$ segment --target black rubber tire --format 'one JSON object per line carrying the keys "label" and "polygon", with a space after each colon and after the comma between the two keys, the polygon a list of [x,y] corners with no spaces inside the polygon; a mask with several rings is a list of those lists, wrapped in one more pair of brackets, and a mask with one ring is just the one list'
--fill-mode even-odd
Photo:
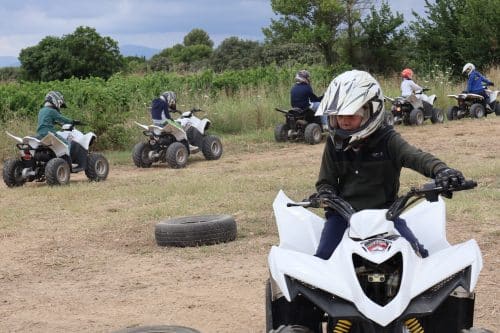
{"label": "black rubber tire", "polygon": [[118,331],[114,331],[113,333],[201,333],[200,331],[190,328],[182,326],[160,325],[156,326],[141,326],[123,329]]}
{"label": "black rubber tire", "polygon": [[459,333],[492,333],[494,332],[486,329],[480,328],[475,328],[473,327],[469,329],[464,329]]}
{"label": "black rubber tire", "polygon": [[286,142],[288,139],[288,132],[289,128],[287,124],[278,124],[275,128],[274,132],[275,140],[278,142]]}
{"label": "black rubber tire", "polygon": [[432,109],[431,123],[435,124],[436,123],[443,123],[445,118],[443,110],[435,108]]}
{"label": "black rubber tire", "polygon": [[220,158],[223,152],[223,149],[222,144],[219,138],[213,135],[208,135],[203,137],[202,142],[202,152],[206,160],[216,160]]}
{"label": "black rubber tire", "polygon": [[497,101],[495,105],[495,107],[494,111],[496,115],[496,116],[500,116],[500,102]]}
{"label": "black rubber tire", "polygon": [[281,326],[275,330],[272,330],[268,332],[270,333],[314,333],[312,330],[307,327],[300,325],[283,325]]}
{"label": "black rubber tire", "polygon": [[469,111],[472,118],[483,118],[485,115],[485,109],[483,105],[476,103],[474,104],[472,104]]}
{"label": "black rubber tire", "polygon": [[422,110],[418,109],[413,109],[410,114],[409,121],[410,124],[413,125],[419,126],[423,124],[424,118],[424,116]]}
{"label": "black rubber tire", "polygon": [[22,172],[23,166],[21,161],[17,159],[9,159],[4,162],[3,169],[3,179],[5,184],[9,187],[18,187],[24,185],[26,179],[22,177]]}
{"label": "black rubber tire", "polygon": [[265,287],[265,317],[266,323],[265,321],[266,327],[266,332],[268,332],[273,329],[273,325],[272,304],[272,295],[271,288],[270,279],[267,279]]}
{"label": "black rubber tire", "polygon": [[166,155],[166,160],[170,167],[175,168],[182,168],[186,166],[189,154],[189,153],[185,145],[180,142],[174,142],[167,148]]}
{"label": "black rubber tire", "polygon": [[97,181],[102,181],[106,179],[109,173],[109,162],[102,154],[93,152],[88,155],[87,160],[87,165],[85,171],[86,176],[89,180],[99,182]]}
{"label": "black rubber tire", "polygon": [[153,162],[149,159],[148,155],[151,150],[149,143],[144,142],[140,142],[135,145],[133,149],[132,156],[134,164],[138,167],[143,168],[147,168],[151,167],[152,163]]}
{"label": "black rubber tire", "polygon": [[306,127],[304,131],[304,138],[305,142],[311,145],[317,144],[321,142],[322,136],[321,126],[319,124],[315,123],[309,123]]}
{"label": "black rubber tire", "polygon": [[390,126],[394,126],[394,116],[392,112],[385,112],[384,121],[386,125]]}
{"label": "black rubber tire", "polygon": [[457,120],[457,114],[459,109],[458,106],[453,106],[449,108],[447,112],[447,118],[449,121],[456,120]]}
{"label": "black rubber tire", "polygon": [[235,220],[229,215],[202,215],[198,216],[192,216],[170,219],[161,221],[155,225],[155,237],[158,246],[172,246],[181,247],[192,246],[209,245],[236,240],[237,229]]}
{"label": "black rubber tire", "polygon": [[54,158],[49,160],[45,167],[45,175],[47,184],[51,186],[60,185],[68,185],[70,178],[70,167],[67,161],[61,158]]}

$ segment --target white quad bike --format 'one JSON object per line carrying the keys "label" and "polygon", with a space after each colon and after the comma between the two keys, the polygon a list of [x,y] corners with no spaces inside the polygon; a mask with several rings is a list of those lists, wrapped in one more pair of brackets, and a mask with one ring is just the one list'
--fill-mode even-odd
{"label": "white quad bike", "polygon": [[[475,182],[467,181],[463,186],[445,189],[430,183],[418,189],[413,188],[405,195],[401,197],[388,209],[355,211],[344,199],[319,199],[308,202],[293,203],[283,192],[279,192],[273,204],[280,240],[279,246],[273,246],[268,257],[270,276],[266,286],[266,332],[300,333],[338,332],[349,333],[424,333],[490,332],[472,328],[475,296],[474,290],[482,267],[481,251],[474,239],[453,246],[447,242],[445,230],[445,204],[440,195],[451,198],[453,191],[470,189],[476,186]],[[340,213],[350,222],[340,244],[327,261],[314,256],[325,220],[303,207],[329,207]],[[427,199],[400,215],[431,254],[426,258],[421,258],[407,241],[396,232],[392,221],[410,205],[422,198]]]}
{"label": "white quad bike", "polygon": [[[18,137],[8,132],[6,134],[17,141],[16,145],[20,152],[20,158],[6,160],[3,166],[3,180],[8,187],[22,186],[25,182],[38,181],[46,181],[48,185],[65,185],[69,183],[71,173],[84,171],[88,179],[92,181],[101,181],[107,178],[109,171],[109,164],[106,158],[100,153],[90,152],[90,148],[96,138],[94,132],[83,133],[75,128],[73,124],[63,124],[61,131],[56,132],[58,136],[50,133],[41,139],[32,136]],[[70,144],[67,144],[58,137],[65,139]]]}
{"label": "white quad bike", "polygon": [[481,118],[493,112],[498,116],[500,116],[500,102],[496,99],[499,95],[500,91],[496,90],[495,91],[487,89],[485,90],[489,97],[489,102],[487,106],[484,105],[484,97],[481,95],[470,93],[462,93],[454,95],[452,94],[447,96],[453,98],[457,101],[457,105],[450,107],[447,112],[447,116],[448,120],[456,120],[467,117],[476,118]]}
{"label": "white quad bike", "polygon": [[220,158],[223,152],[222,144],[219,138],[214,135],[208,135],[206,132],[210,126],[211,122],[207,118],[201,119],[195,116],[195,113],[202,110],[197,109],[193,109],[182,113],[180,117],[175,120],[167,119],[163,127],[155,125],[145,125],[135,122],[138,126],[144,129],[143,134],[148,137],[147,142],[141,142],[136,144],[133,149],[132,156],[134,164],[138,167],[143,168],[149,168],[155,162],[167,162],[171,168],[182,168],[186,166],[189,155],[202,151],[206,160],[216,160]]}
{"label": "white quad bike", "polygon": [[406,97],[401,96],[393,98],[386,96],[383,97],[392,103],[391,114],[392,112],[392,117],[386,115],[386,122],[391,125],[395,124],[414,125],[422,125],[425,120],[430,119],[432,123],[443,123],[444,119],[444,111],[433,106],[437,98],[435,94],[428,96],[423,92],[430,90],[427,88],[423,88],[422,90],[418,91],[413,95]]}

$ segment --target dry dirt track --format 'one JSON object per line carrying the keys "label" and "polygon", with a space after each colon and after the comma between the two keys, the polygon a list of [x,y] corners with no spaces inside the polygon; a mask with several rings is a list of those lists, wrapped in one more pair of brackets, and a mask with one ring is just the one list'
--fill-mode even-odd
{"label": "dry dirt track", "polygon": [[[125,219],[119,232],[109,227],[98,233],[94,228],[84,229],[85,219],[93,218],[91,213],[72,222],[70,211],[59,211],[56,218],[37,214],[36,205],[47,203],[41,198],[32,198],[26,189],[8,189],[1,183],[2,221],[8,206],[13,204],[11,191],[26,191],[25,211],[18,213],[27,217],[17,227],[0,223],[0,332],[111,332],[128,326],[162,324],[190,326],[204,333],[264,332],[264,282],[267,277],[266,259],[270,246],[277,244],[277,235],[271,226],[268,233],[248,233],[234,242],[201,248],[157,248],[151,227],[155,221],[148,222],[147,228],[137,228]],[[420,129],[410,128],[401,130],[409,141],[425,150],[429,150],[444,158],[457,154],[457,164],[463,158],[484,159],[484,163],[498,160],[500,153],[500,118],[481,122],[463,121],[438,126],[427,125]],[[497,211],[495,220],[485,224],[453,222],[453,228],[447,227],[451,244],[474,237],[484,253],[484,266],[478,287],[476,324],[500,332],[498,290],[499,275],[498,218],[499,205],[497,200],[493,207],[486,207]],[[315,175],[323,145],[311,146],[291,144],[257,153],[242,153],[232,156],[228,153],[217,163],[217,168],[229,174],[249,161],[267,163],[275,161],[277,168],[289,159],[303,159],[305,164],[313,161]],[[109,179],[110,185],[159,170],[138,170],[131,166],[115,166]],[[498,169],[491,178],[482,181],[499,192]],[[209,165],[202,161],[188,165],[193,171],[202,172]],[[463,157],[462,151],[477,151],[470,147],[482,148],[475,155]],[[270,204],[261,208],[269,217],[272,213]],[[84,182],[83,175],[78,175],[71,180]],[[460,142],[464,141],[461,147],[449,141]]]}

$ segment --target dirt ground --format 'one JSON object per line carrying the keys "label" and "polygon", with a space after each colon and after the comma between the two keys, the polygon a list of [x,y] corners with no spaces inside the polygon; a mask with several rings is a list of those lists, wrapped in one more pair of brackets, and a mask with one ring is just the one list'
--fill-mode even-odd
{"label": "dirt ground", "polygon": [[[51,198],[32,197],[25,188],[45,185],[29,184],[22,189],[8,189],[2,182],[0,189],[2,204],[2,220],[6,218],[6,207],[17,204],[23,220],[16,227],[2,221],[0,232],[0,332],[109,332],[136,325],[182,325],[197,329],[204,333],[264,332],[264,283],[268,276],[267,257],[270,247],[278,242],[276,232],[251,234],[230,243],[198,248],[160,248],[156,246],[152,229],[140,230],[124,220],[123,229],[104,228],[100,233],[94,228],[86,229],[80,225],[94,213],[58,211],[57,217],[37,214],[37,205],[48,205]],[[403,135],[409,141],[425,150],[430,150],[451,163],[450,158],[456,156],[456,164],[462,165],[468,157],[479,163],[498,165],[500,153],[500,118],[489,119],[482,121],[468,120],[444,124],[402,129]],[[484,265],[478,284],[475,323],[479,326],[500,332],[499,273],[500,250],[498,246],[498,212],[500,208],[498,200],[493,200],[493,206],[484,208],[496,211],[486,223],[454,221],[453,228],[447,227],[451,244],[475,237],[483,253]],[[245,163],[275,160],[285,164],[287,159],[320,159],[324,144],[314,146],[290,144],[256,153],[239,153],[235,156],[226,155],[218,162],[201,162],[187,165],[194,172],[203,172],[208,163],[215,163],[222,172],[230,173]],[[156,170],[138,170],[131,165],[113,166],[111,182],[137,177]],[[500,170],[496,169],[493,174],[480,181],[492,188],[498,198]],[[23,205],[13,201],[11,191],[24,191],[25,201]],[[471,147],[482,147],[478,154],[465,156],[472,151]],[[271,201],[268,206],[259,208],[272,215]],[[84,175],[77,175],[71,180],[84,182]]]}

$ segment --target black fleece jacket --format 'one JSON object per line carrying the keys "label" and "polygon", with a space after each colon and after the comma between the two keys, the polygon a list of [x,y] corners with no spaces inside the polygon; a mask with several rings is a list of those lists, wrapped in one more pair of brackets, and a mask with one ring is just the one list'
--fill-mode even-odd
{"label": "black fleece jacket", "polygon": [[352,205],[355,210],[387,208],[397,197],[400,186],[400,175],[402,167],[410,168],[428,177],[434,178],[437,171],[447,167],[445,163],[428,153],[424,152],[408,143],[391,126],[383,126],[366,139],[357,150],[351,149],[344,151],[335,149],[333,141],[330,136],[326,142],[316,188],[318,192],[325,189],[334,189],[338,194]]}

